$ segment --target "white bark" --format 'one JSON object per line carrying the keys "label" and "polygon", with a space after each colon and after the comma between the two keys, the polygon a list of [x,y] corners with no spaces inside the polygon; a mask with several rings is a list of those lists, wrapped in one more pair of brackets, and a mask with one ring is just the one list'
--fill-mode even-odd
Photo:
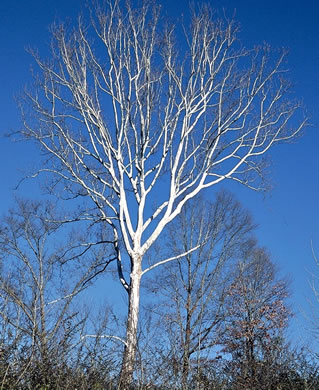
{"label": "white bark", "polygon": [[132,259],[134,265],[133,270],[130,277],[131,283],[130,282],[129,300],[128,313],[126,335],[126,342],[122,365],[120,382],[122,387],[124,388],[131,382],[133,374],[134,368],[136,350],[137,340],[138,321],[139,313],[140,293],[141,273],[141,269],[140,265],[141,261],[140,257],[136,257],[138,258]]}
{"label": "white bark", "polygon": [[[284,101],[288,85],[281,79],[285,52],[273,62],[268,48],[249,51],[242,49],[238,43],[234,24],[215,21],[207,10],[194,16],[190,32],[180,47],[186,46],[185,55],[177,54],[173,30],[166,30],[163,40],[163,26],[159,23],[158,10],[145,5],[140,10],[133,10],[128,5],[124,12],[118,1],[108,1],[107,10],[98,11],[94,27],[99,42],[96,51],[81,23],[75,33],[68,36],[63,28],[54,30],[53,62],[48,64],[35,56],[43,76],[36,93],[28,94],[27,98],[36,118],[25,118],[25,135],[39,142],[42,149],[50,155],[47,166],[39,171],[54,173],[54,187],[68,193],[70,197],[86,196],[91,198],[101,215],[101,219],[112,227],[114,234],[114,248],[118,258],[118,272],[122,284],[130,295],[128,328],[137,329],[140,278],[143,271],[143,257],[170,221],[178,215],[185,203],[205,188],[212,187],[228,178],[253,188],[260,188],[258,179],[263,173],[261,157],[276,143],[291,139],[303,128],[305,121],[294,127],[289,124],[298,106]],[[136,348],[136,336],[127,331],[127,352],[133,355]],[[121,262],[125,257],[130,259],[129,267],[130,281],[125,280]],[[144,273],[162,263],[160,258],[158,262],[147,266]],[[125,256],[121,256],[120,241],[124,243]],[[159,197],[159,188],[164,195]]]}

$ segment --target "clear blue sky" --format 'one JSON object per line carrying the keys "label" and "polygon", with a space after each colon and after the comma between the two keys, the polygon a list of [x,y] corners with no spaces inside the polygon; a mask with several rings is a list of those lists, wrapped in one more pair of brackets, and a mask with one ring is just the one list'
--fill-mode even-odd
{"label": "clear blue sky", "polygon": [[[278,264],[284,274],[289,274],[293,282],[292,286],[295,310],[304,305],[307,298],[310,294],[306,269],[313,269],[314,264],[311,254],[310,240],[319,253],[319,129],[319,3],[314,0],[295,1],[287,0],[270,0],[263,2],[248,0],[217,0],[210,3],[218,9],[225,8],[227,15],[232,15],[235,9],[235,18],[241,25],[241,39],[247,47],[265,42],[275,47],[285,47],[290,49],[289,62],[290,78],[294,85],[295,96],[303,101],[311,118],[313,126],[307,129],[303,137],[292,144],[278,147],[272,152],[273,162],[270,179],[275,188],[265,197],[238,186],[232,186],[232,189],[245,206],[250,210],[259,226],[258,237],[261,243],[271,251],[273,260]],[[1,114],[0,133],[4,134],[10,130],[19,128],[19,115],[14,98],[30,80],[30,67],[33,63],[30,55],[24,49],[29,46],[38,48],[41,54],[45,57],[49,40],[48,26],[55,20],[74,20],[86,1],[76,0],[0,0],[0,110]],[[4,213],[12,202],[13,188],[22,176],[20,170],[32,165],[32,161],[38,158],[37,151],[25,144],[12,144],[6,139],[0,138],[0,178],[1,182],[0,205],[0,213]],[[174,17],[185,9],[187,2],[180,0],[161,0],[165,12]],[[20,186],[20,194],[31,197],[35,182]],[[294,323],[303,322],[302,316],[298,315]]]}

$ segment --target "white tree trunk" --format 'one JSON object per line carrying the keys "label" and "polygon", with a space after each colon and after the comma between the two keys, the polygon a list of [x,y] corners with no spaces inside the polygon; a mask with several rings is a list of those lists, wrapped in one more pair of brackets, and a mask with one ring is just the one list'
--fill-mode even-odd
{"label": "white tree trunk", "polygon": [[133,269],[130,276],[129,298],[128,307],[128,313],[126,331],[126,344],[123,357],[120,379],[119,389],[127,389],[132,382],[135,362],[135,358],[137,347],[137,332],[139,311],[140,289],[141,278],[142,274],[141,265],[141,259],[140,256],[132,259]]}

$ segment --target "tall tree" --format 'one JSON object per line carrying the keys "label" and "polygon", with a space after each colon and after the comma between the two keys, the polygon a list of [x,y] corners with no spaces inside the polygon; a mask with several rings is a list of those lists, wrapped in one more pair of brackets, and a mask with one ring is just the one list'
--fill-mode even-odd
{"label": "tall tree", "polygon": [[[143,263],[144,256],[166,227],[181,211],[183,206],[203,189],[217,185],[225,180],[232,180],[252,188],[260,187],[259,177],[263,175],[263,155],[276,143],[289,140],[303,128],[305,122],[289,124],[299,105],[286,100],[289,84],[283,80],[283,65],[286,55],[285,51],[275,56],[268,47],[246,50],[237,38],[237,25],[231,21],[215,19],[214,13],[205,7],[192,14],[190,25],[179,30],[165,25],[160,18],[159,8],[147,2],[136,10],[128,3],[124,6],[119,0],[109,0],[97,9],[90,28],[80,21],[78,27],[69,34],[64,26],[54,27],[51,58],[47,62],[34,55],[39,69],[36,92],[27,93],[22,109],[24,116],[24,136],[38,142],[47,157],[46,165],[39,170],[52,173],[55,178],[53,188],[61,190],[68,197],[89,197],[97,211],[91,214],[93,219],[105,221],[113,230],[113,243],[117,258],[119,279],[128,295],[127,327],[122,369],[122,381],[125,387],[132,379],[134,364],[140,300],[141,277],[154,268],[173,259],[162,259],[146,267]],[[122,261],[127,263],[125,272]]]}

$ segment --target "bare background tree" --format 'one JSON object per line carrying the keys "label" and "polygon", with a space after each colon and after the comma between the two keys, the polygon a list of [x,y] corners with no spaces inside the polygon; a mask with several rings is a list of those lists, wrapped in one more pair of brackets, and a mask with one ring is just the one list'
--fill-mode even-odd
{"label": "bare background tree", "polygon": [[[225,192],[220,192],[212,203],[200,197],[196,197],[186,205],[180,214],[168,228],[163,239],[168,257],[189,252],[193,247],[200,246],[198,250],[163,266],[156,276],[149,281],[149,289],[156,294],[152,301],[158,302],[155,306],[152,302],[148,305],[148,310],[159,316],[157,328],[161,330],[164,340],[161,344],[169,350],[163,360],[162,365],[171,377],[172,383],[182,382],[182,390],[190,389],[190,383],[194,386],[200,379],[200,369],[206,357],[209,361],[216,353],[224,323],[227,317],[224,306],[229,287],[232,282],[232,269],[236,264],[241,248],[250,236],[254,227],[250,216],[230,194]],[[155,249],[150,251],[150,257],[162,254],[155,245]]]}
{"label": "bare background tree", "polygon": [[[5,366],[6,371],[1,378],[0,388],[20,388],[23,384],[27,388],[73,388],[72,375],[68,367],[72,361],[72,355],[76,356],[81,340],[80,336],[87,330],[87,314],[78,296],[88,285],[92,277],[104,267],[106,251],[89,253],[87,239],[89,234],[81,235],[80,231],[69,231],[64,224],[52,221],[55,215],[53,206],[48,203],[42,204],[35,201],[20,201],[0,223],[0,301],[1,343],[2,353],[7,355]],[[12,351],[3,352],[9,346]]]}
{"label": "bare background tree", "polygon": [[[80,20],[77,28],[70,32],[63,26],[55,26],[51,31],[53,36],[51,57],[47,62],[35,54],[39,72],[34,90],[27,94],[21,106],[24,120],[23,136],[37,142],[48,157],[38,172],[52,173],[52,189],[62,197],[89,197],[96,212],[89,213],[94,221],[105,221],[113,230],[112,240],[117,259],[118,277],[128,294],[128,308],[125,345],[122,367],[122,382],[125,389],[132,381],[137,339],[141,277],[152,269],[173,259],[161,259],[148,266],[143,265],[144,256],[168,224],[177,216],[188,201],[204,189],[230,179],[252,188],[260,188],[264,171],[263,156],[276,143],[292,139],[303,127],[306,121],[290,122],[299,105],[287,100],[289,84],[283,79],[285,52],[275,55],[267,47],[245,50],[237,37],[237,25],[231,21],[216,19],[214,14],[207,6],[192,14],[191,21],[183,30],[165,25],[160,18],[159,8],[148,3],[136,8],[116,0],[110,0],[97,7],[89,27]],[[122,270],[123,261],[127,271]]]}

